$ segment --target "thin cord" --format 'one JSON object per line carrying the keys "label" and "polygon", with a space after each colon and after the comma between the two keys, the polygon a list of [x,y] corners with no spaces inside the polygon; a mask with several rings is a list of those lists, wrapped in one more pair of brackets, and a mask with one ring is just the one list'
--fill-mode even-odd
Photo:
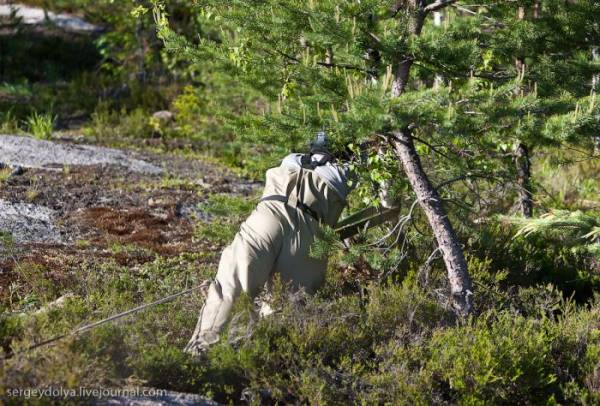
{"label": "thin cord", "polygon": [[211,281],[205,281],[197,286],[171,295],[163,298],[114,315],[90,324],[83,326],[65,334],[59,335],[35,344],[18,352],[7,355],[1,359],[4,360],[14,357],[13,356],[29,352],[40,347],[45,346],[68,337],[76,335],[113,321],[157,305],[171,301],[180,296],[188,294],[198,289],[207,287]]}

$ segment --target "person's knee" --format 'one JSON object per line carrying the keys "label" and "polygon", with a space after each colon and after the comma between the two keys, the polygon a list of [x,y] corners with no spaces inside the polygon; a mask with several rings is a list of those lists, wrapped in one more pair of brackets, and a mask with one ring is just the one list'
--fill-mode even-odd
{"label": "person's knee", "polygon": [[229,280],[221,280],[218,276],[213,282],[212,286],[214,287],[215,292],[218,296],[221,301],[225,301],[230,302],[234,301],[240,292],[239,284],[233,283]]}

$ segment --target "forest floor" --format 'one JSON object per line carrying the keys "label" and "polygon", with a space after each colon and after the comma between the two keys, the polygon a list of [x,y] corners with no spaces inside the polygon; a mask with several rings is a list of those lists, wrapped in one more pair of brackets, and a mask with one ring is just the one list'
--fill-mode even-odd
{"label": "forest floor", "polygon": [[[248,111],[267,111],[264,96],[240,90],[230,78],[190,65],[167,53],[156,39],[151,13],[144,20],[131,17],[133,2],[65,0],[21,0],[30,7],[55,5],[54,14],[25,8],[15,17],[0,0],[0,237],[0,404],[19,404],[31,399],[8,398],[14,388],[161,389],[169,392],[156,398],[114,397],[94,404],[191,404],[216,402],[231,404],[600,404],[600,251],[576,232],[556,230],[517,238],[514,221],[517,193],[511,183],[461,182],[449,184],[443,195],[461,240],[475,287],[474,316],[462,321],[449,309],[446,270],[429,232],[426,217],[414,204],[414,192],[399,180],[403,222],[376,227],[356,237],[349,246],[334,238],[315,243],[316,253],[330,259],[324,285],[315,295],[291,294],[275,276],[269,298],[278,314],[268,318],[256,318],[255,303],[243,294],[220,341],[199,358],[182,352],[194,329],[204,298],[200,290],[135,314],[29,351],[32,346],[111,316],[197,286],[214,277],[221,252],[256,205],[261,185],[265,170],[276,165],[289,148],[271,140],[251,141],[228,123]],[[551,214],[571,213],[581,234],[597,229],[600,204],[600,168],[597,157],[575,149],[537,148],[532,159],[536,216],[543,226]],[[182,2],[171,2],[177,7],[182,31],[195,36],[197,20]],[[454,175],[438,169],[433,152],[423,162],[435,185]],[[364,208],[359,189],[351,198],[348,211]],[[63,401],[37,398],[37,405]],[[97,399],[70,399],[72,404]]]}
{"label": "forest floor", "polygon": [[[62,287],[54,296],[69,297],[74,276],[81,267],[109,263],[136,268],[160,258],[172,258],[187,253],[199,253],[210,262],[215,263],[220,246],[208,240],[194,238],[194,230],[198,221],[210,221],[211,215],[199,206],[214,194],[245,197],[253,194],[260,184],[248,182],[222,167],[177,154],[114,149],[82,144],[80,138],[71,136],[61,137],[59,141],[38,140],[30,137],[1,135],[0,140],[0,161],[4,166],[0,192],[0,227],[11,242],[0,246],[0,299],[6,304],[13,302],[15,295],[24,297],[37,290],[36,279],[22,278],[23,264],[30,269],[43,269],[49,281]],[[28,313],[27,306],[12,306],[14,311]]]}
{"label": "forest floor", "polygon": [[[244,180],[225,168],[196,159],[190,159],[176,154],[140,152],[85,145],[75,142],[76,138],[66,137],[58,141],[45,141],[24,137],[2,135],[0,139],[0,162],[11,169],[6,170],[0,191],[0,226],[11,233],[18,260],[24,254],[34,262],[48,266],[48,261],[69,262],[80,259],[113,257],[120,265],[140,264],[154,259],[155,255],[175,256],[184,252],[212,250],[216,248],[193,240],[193,229],[196,220],[210,220],[211,215],[197,207],[211,195],[218,194],[245,196],[252,194],[261,185]],[[16,277],[7,263],[1,270],[0,292],[5,291],[8,283]],[[133,246],[141,249],[118,251],[111,249],[116,244]],[[13,174],[15,166],[22,168],[19,174]]]}

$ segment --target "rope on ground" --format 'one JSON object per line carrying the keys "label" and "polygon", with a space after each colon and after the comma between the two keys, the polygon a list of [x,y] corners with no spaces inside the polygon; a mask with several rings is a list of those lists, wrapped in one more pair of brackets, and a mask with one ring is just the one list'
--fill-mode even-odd
{"label": "rope on ground", "polygon": [[79,334],[93,329],[100,326],[141,311],[151,307],[171,301],[179,297],[190,293],[196,290],[209,287],[210,281],[205,281],[197,286],[196,286],[157,300],[111,316],[90,324],[83,326],[64,334],[56,336],[30,346],[18,352],[6,355],[0,359],[5,360],[14,357],[14,356],[30,352],[36,349],[53,343],[68,337],[75,336]]}

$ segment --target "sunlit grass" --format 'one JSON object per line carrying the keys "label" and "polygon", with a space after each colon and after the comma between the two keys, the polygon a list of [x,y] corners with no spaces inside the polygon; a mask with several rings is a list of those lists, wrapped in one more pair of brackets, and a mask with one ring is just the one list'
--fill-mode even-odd
{"label": "sunlit grass", "polygon": [[56,119],[56,116],[49,114],[50,113],[42,114],[37,112],[33,112],[25,121],[25,125],[34,138],[38,139],[45,140],[51,139]]}

